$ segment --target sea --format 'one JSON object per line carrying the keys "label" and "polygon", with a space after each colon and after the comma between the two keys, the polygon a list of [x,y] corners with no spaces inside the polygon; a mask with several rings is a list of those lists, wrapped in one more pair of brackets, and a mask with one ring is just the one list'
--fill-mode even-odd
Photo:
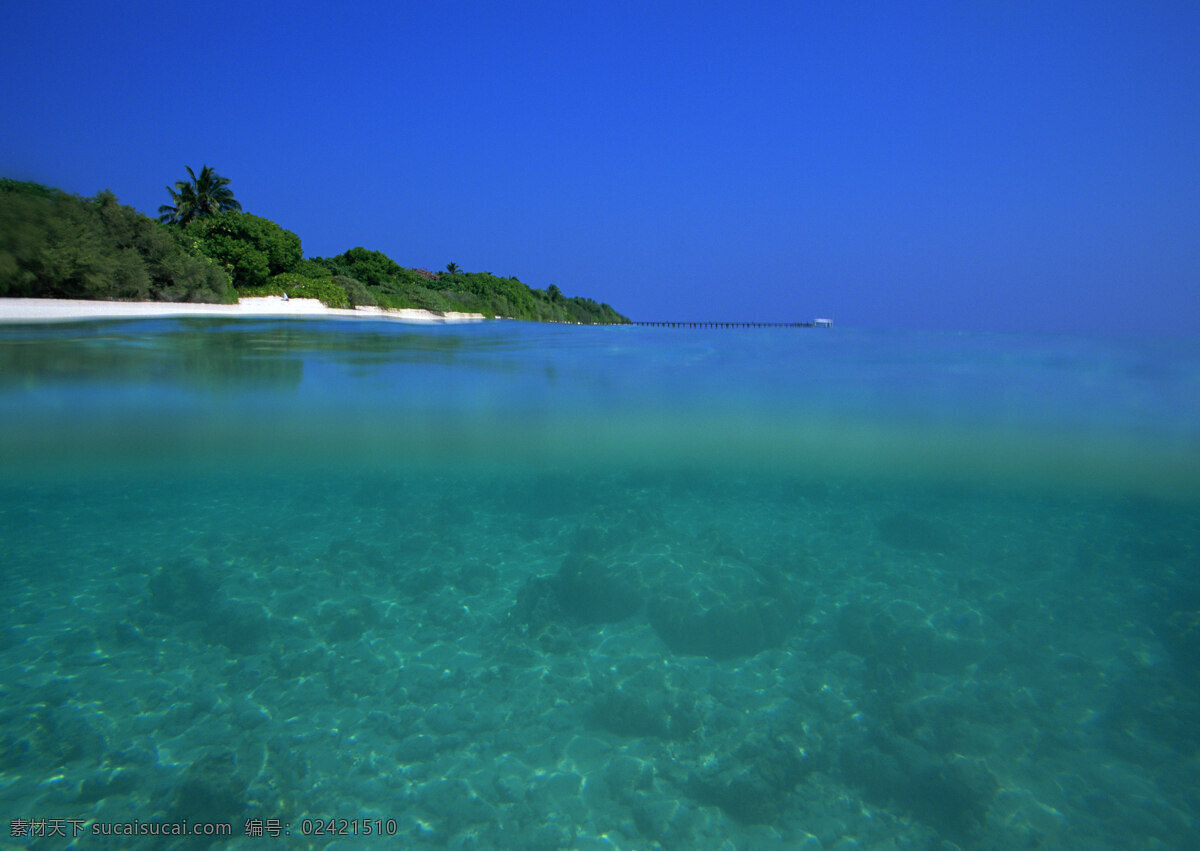
{"label": "sea", "polygon": [[504,321],[423,326],[371,320],[162,318],[0,326],[0,848],[804,849],[1197,849],[1200,831],[1200,340],[820,328],[585,327]]}

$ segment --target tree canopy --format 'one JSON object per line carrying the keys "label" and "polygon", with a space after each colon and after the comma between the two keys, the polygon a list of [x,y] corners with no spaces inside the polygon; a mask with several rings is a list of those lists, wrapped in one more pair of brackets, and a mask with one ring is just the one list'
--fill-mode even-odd
{"label": "tree canopy", "polygon": [[190,181],[178,181],[170,192],[176,204],[161,206],[159,222],[119,203],[110,191],[86,200],[50,187],[0,178],[0,296],[227,302],[242,296],[282,294],[315,298],[332,307],[375,306],[473,313],[527,320],[609,324],[629,321],[611,307],[586,298],[565,296],[555,283],[545,290],[533,289],[516,278],[463,270],[454,262],[441,272],[405,267],[383,253],[357,246],[330,258],[304,258],[300,237],[269,219],[243,212],[228,187],[229,181],[205,165],[198,176],[189,168]]}
{"label": "tree canopy", "polygon": [[266,285],[272,276],[292,271],[301,260],[302,250],[300,238],[294,233],[267,219],[244,212],[229,211],[194,220],[184,228],[184,233],[194,240],[194,249],[225,267],[236,287],[242,288]]}
{"label": "tree canopy", "polygon": [[159,206],[160,222],[185,225],[194,220],[224,212],[241,210],[241,204],[234,197],[229,185],[231,179],[218,175],[211,167],[204,165],[198,177],[190,167],[186,167],[191,180],[176,181],[174,187],[166,187],[174,204]]}
{"label": "tree canopy", "polygon": [[600,304],[590,299],[564,296],[559,288],[553,284],[545,291],[531,288],[514,277],[497,276],[487,272],[463,272],[456,263],[449,263],[445,272],[432,272],[425,269],[404,267],[381,252],[355,247],[339,255],[304,262],[322,265],[339,282],[360,282],[369,296],[380,306],[396,308],[417,308],[438,311],[478,312],[486,315],[540,321],[578,322],[588,324],[622,323],[629,321],[607,304]]}
{"label": "tree canopy", "polygon": [[108,190],[86,199],[37,184],[0,179],[0,296],[122,300],[225,302],[235,299],[227,274],[210,261],[192,253],[179,233],[122,204]]}

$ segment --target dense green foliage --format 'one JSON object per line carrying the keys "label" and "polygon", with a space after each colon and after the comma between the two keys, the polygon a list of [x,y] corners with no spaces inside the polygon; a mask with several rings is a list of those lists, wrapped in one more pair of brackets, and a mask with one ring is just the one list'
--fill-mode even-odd
{"label": "dense green foliage", "polygon": [[231,179],[218,175],[211,167],[204,165],[198,177],[190,167],[186,167],[191,179],[187,181],[176,181],[174,188],[167,186],[174,204],[159,206],[160,222],[185,225],[196,219],[228,211],[241,211],[241,204],[234,197],[229,185]]}
{"label": "dense green foliage", "polygon": [[192,254],[182,234],[120,203],[111,192],[103,191],[88,200],[44,186],[0,178],[0,296],[122,300],[225,302],[237,300],[226,274],[209,260]]}
{"label": "dense green foliage", "polygon": [[500,277],[487,272],[469,273],[461,271],[455,262],[448,264],[446,272],[433,272],[423,269],[403,267],[382,253],[357,247],[335,257],[314,259],[333,274],[363,282],[380,306],[395,308],[420,308],[429,310],[469,312],[527,320],[588,323],[621,323],[629,321],[606,304],[600,304],[590,299],[565,297],[557,286],[552,285],[545,291],[530,288],[515,277]]}
{"label": "dense green foliage", "polygon": [[286,294],[290,297],[318,297],[328,305],[338,307],[372,305],[394,309],[422,309],[439,312],[462,312],[529,320],[595,324],[617,324],[629,321],[606,304],[600,304],[591,299],[565,297],[554,284],[545,291],[530,288],[515,278],[495,276],[488,272],[466,273],[459,270],[457,264],[449,263],[446,272],[432,272],[425,269],[404,267],[383,253],[356,247],[334,257],[303,259],[293,267],[294,274],[274,276],[269,285],[245,291],[246,295]]}
{"label": "dense green foliage", "polygon": [[260,287],[250,288],[240,291],[241,296],[256,297],[285,294],[291,298],[315,298],[330,308],[349,308],[374,305],[371,295],[360,282],[339,277],[308,277],[294,273],[284,273],[273,277],[268,285]]}
{"label": "dense green foliage", "polygon": [[224,179],[206,166],[189,181],[179,181],[171,194],[177,204],[160,208],[163,224],[120,204],[108,191],[87,200],[36,184],[0,179],[0,296],[156,300],[233,301],[238,297],[284,294],[294,298],[317,298],[330,307],[374,306],[471,313],[528,320],[579,323],[621,323],[629,321],[606,304],[565,296],[555,284],[538,291],[514,277],[500,277],[487,272],[465,272],[451,262],[443,273],[404,267],[383,253],[357,247],[330,258],[304,258],[300,237],[270,220],[241,211]]}
{"label": "dense green foliage", "polygon": [[292,271],[302,257],[301,239],[294,233],[267,219],[241,212],[224,212],[218,214],[195,219],[184,228],[184,233],[193,240],[195,249],[224,267],[238,288],[264,286],[272,276]]}

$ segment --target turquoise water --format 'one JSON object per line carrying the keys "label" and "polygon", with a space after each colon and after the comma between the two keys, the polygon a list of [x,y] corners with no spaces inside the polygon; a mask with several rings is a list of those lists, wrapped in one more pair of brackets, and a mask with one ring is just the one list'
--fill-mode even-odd
{"label": "turquoise water", "polygon": [[[424,327],[354,321],[145,320],[0,327],[0,585],[7,613],[0,632],[0,809],[10,820],[76,820],[79,847],[207,848],[210,837],[97,837],[112,824],[230,823],[233,835],[216,847],[265,847],[246,827],[291,832],[286,847],[617,848],[1192,848],[1200,844],[1200,343],[813,329],[690,330],[546,326],[510,322]],[[8,836],[14,847],[65,848],[71,839]]]}

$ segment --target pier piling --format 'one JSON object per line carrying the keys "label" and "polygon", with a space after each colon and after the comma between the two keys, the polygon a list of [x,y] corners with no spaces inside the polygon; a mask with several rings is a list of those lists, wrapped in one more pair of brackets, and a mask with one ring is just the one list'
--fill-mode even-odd
{"label": "pier piling", "polygon": [[659,320],[657,321],[635,321],[628,323],[635,326],[673,328],[762,328],[773,327],[808,328],[815,327],[814,322],[746,322],[724,321],[677,321]]}

